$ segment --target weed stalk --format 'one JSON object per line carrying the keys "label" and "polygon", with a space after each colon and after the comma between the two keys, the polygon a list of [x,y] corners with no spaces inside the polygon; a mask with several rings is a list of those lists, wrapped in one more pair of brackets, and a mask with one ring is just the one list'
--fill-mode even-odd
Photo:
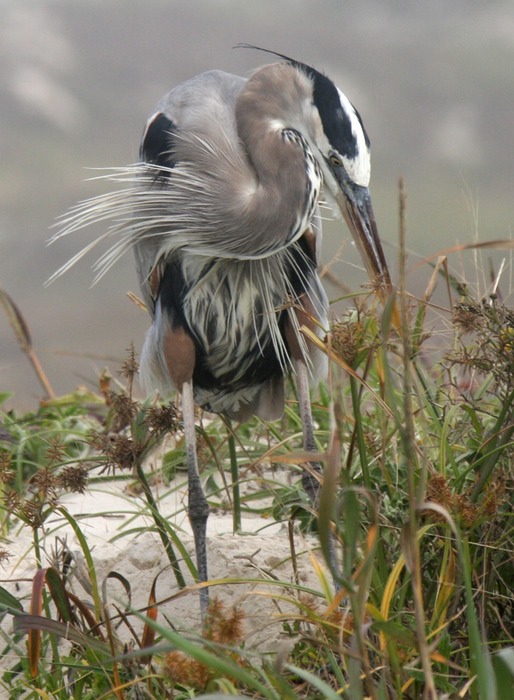
{"label": "weed stalk", "polygon": [[412,356],[409,327],[409,312],[406,291],[406,194],[404,180],[399,178],[399,295],[402,352],[403,356],[403,400],[404,424],[401,434],[407,471],[409,510],[409,522],[404,531],[406,560],[409,564],[412,581],[417,640],[421,663],[423,669],[425,686],[424,697],[437,700],[437,693],[435,685],[426,634],[423,595],[423,587],[419,546],[417,534],[419,522],[419,507],[423,500],[424,484],[425,478],[417,457],[415,441],[415,431],[413,414],[411,373],[412,369]]}

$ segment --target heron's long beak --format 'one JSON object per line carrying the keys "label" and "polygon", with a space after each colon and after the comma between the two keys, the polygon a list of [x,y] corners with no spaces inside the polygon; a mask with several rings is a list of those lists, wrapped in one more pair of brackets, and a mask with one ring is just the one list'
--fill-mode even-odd
{"label": "heron's long beak", "polygon": [[392,287],[390,276],[378,232],[368,187],[359,186],[352,183],[344,182],[336,197],[337,204],[352,234],[370,278],[382,292],[389,293]]}

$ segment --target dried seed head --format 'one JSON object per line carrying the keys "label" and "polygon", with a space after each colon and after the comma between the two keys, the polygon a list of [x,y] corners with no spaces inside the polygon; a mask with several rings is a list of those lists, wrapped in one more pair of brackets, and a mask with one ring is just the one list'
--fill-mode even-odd
{"label": "dried seed head", "polygon": [[58,483],[60,487],[69,491],[82,494],[85,492],[88,480],[88,467],[84,464],[79,464],[72,466],[67,466],[62,469],[58,475]]}
{"label": "dried seed head", "polygon": [[362,339],[362,327],[360,322],[348,321],[338,321],[333,323],[331,330],[332,339],[331,340],[332,347],[336,354],[340,356],[348,365],[352,366],[356,358]]}
{"label": "dried seed head", "polygon": [[453,311],[453,323],[465,333],[470,333],[480,330],[483,326],[482,307],[476,304],[460,302],[455,305]]}
{"label": "dried seed head", "polygon": [[178,413],[175,404],[171,403],[153,406],[148,409],[145,421],[152,429],[158,433],[163,433],[168,432],[175,433],[179,426]]}

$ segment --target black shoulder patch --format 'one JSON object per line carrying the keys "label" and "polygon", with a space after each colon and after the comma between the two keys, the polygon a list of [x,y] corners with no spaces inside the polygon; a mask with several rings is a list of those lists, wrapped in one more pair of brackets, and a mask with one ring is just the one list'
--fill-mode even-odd
{"label": "black shoulder patch", "polygon": [[159,112],[148,125],[141,144],[139,156],[141,161],[166,168],[173,168],[176,163],[173,158],[172,154],[174,135],[176,128],[173,122],[163,113]]}

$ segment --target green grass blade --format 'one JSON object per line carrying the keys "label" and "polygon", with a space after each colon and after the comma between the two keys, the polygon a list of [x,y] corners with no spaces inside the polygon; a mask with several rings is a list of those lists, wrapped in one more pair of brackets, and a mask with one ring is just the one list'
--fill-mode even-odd
{"label": "green grass blade", "polygon": [[307,682],[320,693],[321,693],[324,700],[340,700],[341,696],[336,692],[325,682],[315,674],[293,665],[287,665],[286,668],[292,673],[298,676],[302,679]]}
{"label": "green grass blade", "polygon": [[79,542],[87,567],[90,579],[92,590],[93,601],[97,620],[101,620],[102,616],[103,607],[99,590],[95,566],[89,546],[85,537],[77,522],[68,512],[65,507],[57,507],[55,512],[59,512],[68,522],[72,528]]}

